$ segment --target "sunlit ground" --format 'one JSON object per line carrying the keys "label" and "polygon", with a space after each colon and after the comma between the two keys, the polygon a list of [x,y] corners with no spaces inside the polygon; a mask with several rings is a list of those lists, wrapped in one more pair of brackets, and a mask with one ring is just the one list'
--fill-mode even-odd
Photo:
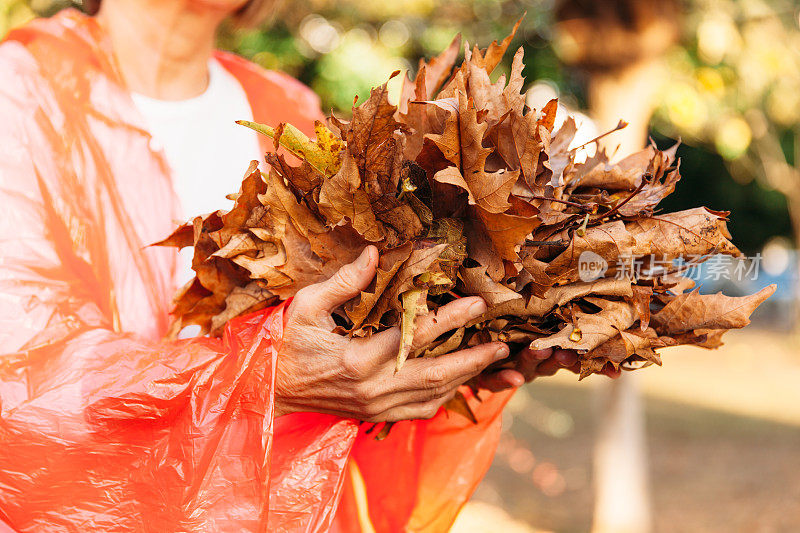
{"label": "sunlit ground", "polygon": [[[641,370],[640,383],[646,403],[653,506],[657,532],[765,532],[800,531],[800,343],[788,335],[750,330],[729,333],[726,346],[716,352],[687,347],[664,351],[664,367]],[[519,393],[509,408],[504,434],[492,469],[454,528],[455,532],[482,531],[537,531],[580,532],[590,530],[592,508],[591,453],[595,415],[592,405],[597,377],[578,383],[574,376],[562,374],[535,383]]]}

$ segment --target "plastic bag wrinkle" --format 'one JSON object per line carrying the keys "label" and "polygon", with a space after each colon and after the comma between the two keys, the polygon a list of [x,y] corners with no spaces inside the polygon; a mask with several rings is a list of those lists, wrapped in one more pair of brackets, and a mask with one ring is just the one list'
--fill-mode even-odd
{"label": "plastic bag wrinkle", "polygon": [[[163,154],[156,151],[121,79],[107,38],[96,22],[72,9],[12,31],[0,47],[0,252],[0,530],[54,532],[360,531],[362,523],[354,506],[352,463],[363,475],[367,512],[377,531],[446,531],[490,463],[499,431],[499,412],[507,396],[491,395],[475,408],[481,423],[476,427],[440,412],[433,420],[398,423],[387,441],[375,442],[356,421],[312,413],[297,413],[274,419],[274,384],[285,309],[283,305],[231,321],[222,337],[164,342],[175,285],[176,255],[173,250],[146,246],[169,235],[181,217]],[[268,71],[233,55],[217,51],[216,58],[242,83],[257,121],[274,125],[286,120],[310,134],[315,120],[322,119],[318,99],[309,89],[284,74]]]}

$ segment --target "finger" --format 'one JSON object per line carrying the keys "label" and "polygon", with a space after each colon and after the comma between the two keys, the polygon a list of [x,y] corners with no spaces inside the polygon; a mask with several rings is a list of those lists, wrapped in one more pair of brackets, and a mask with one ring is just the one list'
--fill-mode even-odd
{"label": "finger", "polygon": [[478,386],[493,392],[500,392],[508,389],[520,387],[525,384],[526,380],[524,375],[518,371],[511,369],[505,369],[486,374],[480,374],[478,382]]}
{"label": "finger", "polygon": [[558,349],[554,351],[551,357],[540,364],[537,368],[535,377],[546,376],[552,376],[561,368],[568,368],[574,365],[578,360],[577,354],[572,351]]}
{"label": "finger", "polygon": [[520,351],[517,355],[517,361],[516,368],[524,377],[526,381],[530,381],[536,376],[538,367],[542,362],[547,360],[553,355],[553,348],[548,348],[541,350],[532,350],[527,348]]}
{"label": "finger", "polygon": [[521,351],[524,352],[528,352],[533,360],[543,360],[547,359],[553,355],[553,348],[547,348],[539,350],[535,350],[528,348]]}
{"label": "finger", "polygon": [[479,297],[464,297],[449,303],[417,319],[414,340],[414,348],[423,348],[445,333],[463,326],[486,312],[487,307],[485,301]]}
{"label": "finger", "polygon": [[329,314],[346,302],[359,295],[361,291],[365,290],[374,278],[376,273],[378,252],[374,246],[367,246],[355,261],[340,268],[332,277],[325,281],[306,287],[298,292],[293,303],[296,313],[300,316],[315,316],[321,314]]}
{"label": "finger", "polygon": [[[413,345],[415,349],[425,347],[441,335],[453,329],[460,327],[485,312],[486,306],[484,300],[478,297],[464,297],[450,303],[417,319]],[[376,356],[390,362],[396,357],[401,337],[400,327],[394,327],[372,335],[368,341]]]}
{"label": "finger", "polygon": [[433,418],[440,410],[445,403],[453,397],[457,391],[456,388],[447,395],[431,401],[411,403],[400,405],[390,409],[380,415],[380,419],[391,422],[406,420],[427,419]]}
{"label": "finger", "polygon": [[554,350],[553,354],[553,358],[557,361],[560,366],[566,368],[570,367],[575,364],[578,360],[578,356],[576,352],[569,350]]}
{"label": "finger", "polygon": [[410,360],[397,376],[396,386],[403,390],[416,390],[429,395],[427,399],[442,395],[454,387],[462,384],[481,373],[487,366],[508,356],[509,351],[507,346],[502,343],[489,343],[454,352],[445,356],[434,358],[419,358]]}

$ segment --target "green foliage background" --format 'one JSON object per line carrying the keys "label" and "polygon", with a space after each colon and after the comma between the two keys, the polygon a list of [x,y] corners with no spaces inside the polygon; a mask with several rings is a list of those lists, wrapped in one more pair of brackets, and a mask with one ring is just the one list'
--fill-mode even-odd
{"label": "green foliage background", "polygon": [[[796,8],[787,0],[694,0],[687,2],[682,42],[669,56],[670,77],[652,124],[654,139],[662,146],[681,136],[685,143],[681,149],[683,182],[663,207],[673,211],[701,204],[734,212],[731,228],[736,241],[746,252],[756,252],[771,236],[791,236],[791,225],[780,184],[772,183],[764,167],[763,140],[776,141],[787,165],[794,165],[797,124],[800,120],[800,34]],[[283,70],[311,86],[321,96],[324,108],[347,115],[355,94],[364,99],[371,87],[382,83],[397,69],[415,70],[418,59],[436,54],[460,31],[468,42],[484,45],[506,35],[515,22],[527,12],[514,46],[525,46],[526,80],[546,80],[559,89],[561,100],[573,109],[585,109],[584,79],[581,73],[563,66],[553,34],[554,0],[402,0],[380,1],[346,0],[286,0],[269,22],[259,29],[238,29],[228,25],[221,32],[219,44],[268,68]],[[72,4],[66,0],[0,0],[0,34],[35,16],[47,16]]]}

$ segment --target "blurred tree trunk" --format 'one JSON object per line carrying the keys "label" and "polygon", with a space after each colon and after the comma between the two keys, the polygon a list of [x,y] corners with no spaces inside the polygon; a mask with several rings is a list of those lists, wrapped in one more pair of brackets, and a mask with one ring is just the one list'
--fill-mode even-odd
{"label": "blurred tree trunk", "polygon": [[[652,530],[652,521],[643,402],[639,390],[637,374],[624,372],[619,380],[599,382],[596,389],[597,427],[594,455],[595,500],[593,529],[594,533],[642,533]],[[657,58],[638,62],[623,69],[592,72],[589,77],[589,96],[590,112],[600,132],[612,129],[621,118],[630,124],[624,129],[602,140],[610,154],[618,147],[614,160],[644,148],[648,137],[648,124],[654,108],[659,82],[664,70]]]}
{"label": "blurred tree trunk", "polygon": [[[760,166],[767,185],[781,193],[786,199],[794,240],[794,247],[797,254],[798,262],[795,273],[796,279],[800,279],[800,124],[794,130],[794,165],[790,163],[781,145],[779,133],[771,128],[766,134],[760,136],[753,143],[753,151],[755,156],[750,163]],[[793,334],[800,339],[800,284],[795,284],[795,290],[792,322]]]}
{"label": "blurred tree trunk", "polygon": [[[562,2],[557,14],[559,21],[555,46],[563,60],[584,70],[588,77],[589,111],[600,132],[613,129],[620,119],[627,121],[629,127],[601,140],[616,160],[644,147],[647,142],[649,124],[664,71],[661,61],[664,53],[677,39],[679,7],[677,1],[621,0],[571,0]],[[652,522],[643,407],[636,374],[625,373],[618,381],[598,381],[596,401],[598,423],[594,454],[595,501],[593,527],[594,533],[646,533],[652,529]]]}

